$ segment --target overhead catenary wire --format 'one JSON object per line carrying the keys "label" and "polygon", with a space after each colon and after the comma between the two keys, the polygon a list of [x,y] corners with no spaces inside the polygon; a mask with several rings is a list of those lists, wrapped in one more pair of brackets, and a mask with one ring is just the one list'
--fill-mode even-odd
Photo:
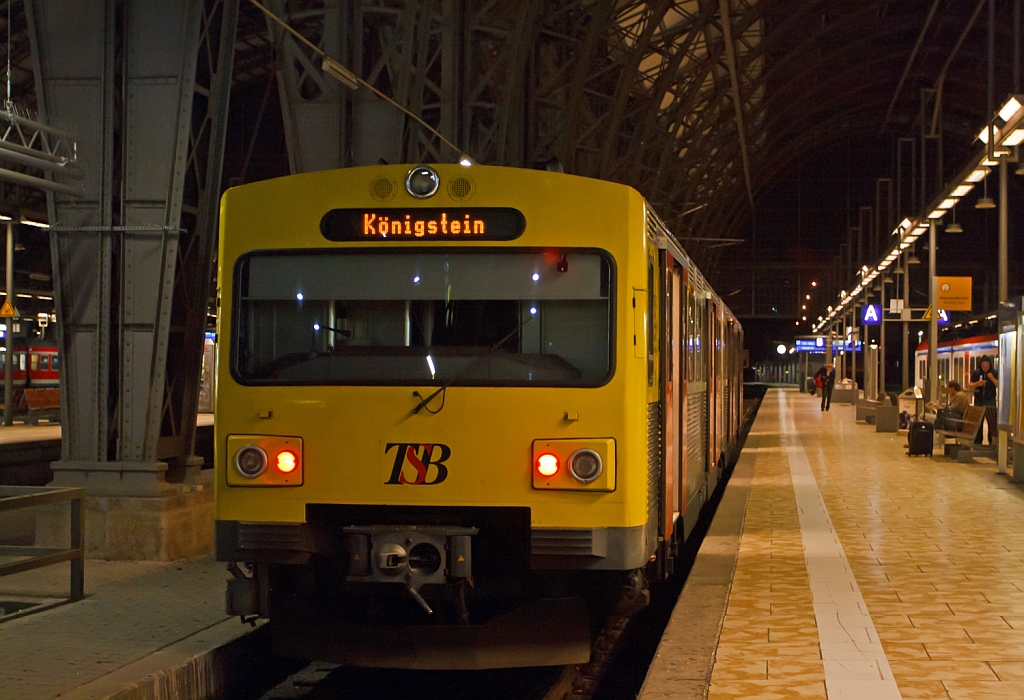
{"label": "overhead catenary wire", "polygon": [[340,62],[330,56],[322,49],[310,41],[299,32],[257,0],[250,0],[258,9],[322,58],[322,70],[354,90],[359,86],[364,86],[380,98],[397,108],[430,132],[453,150],[460,158],[467,153],[455,145],[436,129],[424,121],[421,117],[394,100],[355,74]]}

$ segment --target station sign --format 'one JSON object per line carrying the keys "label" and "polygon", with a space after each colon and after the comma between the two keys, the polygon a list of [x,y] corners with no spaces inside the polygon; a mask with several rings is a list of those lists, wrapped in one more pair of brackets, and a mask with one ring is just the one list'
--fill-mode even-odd
{"label": "station sign", "polygon": [[826,344],[824,336],[820,336],[813,338],[797,338],[795,341],[796,352],[820,353],[824,353]]}
{"label": "station sign", "polygon": [[937,306],[948,311],[972,311],[972,276],[938,276],[936,280],[937,288]]}
{"label": "station sign", "polygon": [[881,305],[875,304],[866,304],[862,306],[861,319],[862,325],[869,326],[882,325],[882,310]]}
{"label": "station sign", "polygon": [[517,239],[523,234],[526,224],[524,215],[516,209],[503,207],[441,208],[380,208],[332,209],[322,217],[320,224],[321,233],[327,240],[339,242],[370,242],[385,243],[450,241],[454,242],[507,241]]}

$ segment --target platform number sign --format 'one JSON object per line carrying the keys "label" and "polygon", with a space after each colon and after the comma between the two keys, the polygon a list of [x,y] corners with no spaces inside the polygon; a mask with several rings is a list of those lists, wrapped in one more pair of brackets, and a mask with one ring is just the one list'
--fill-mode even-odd
{"label": "platform number sign", "polygon": [[862,307],[862,325],[868,326],[871,325],[881,325],[882,321],[882,317],[881,306],[877,304],[867,304]]}

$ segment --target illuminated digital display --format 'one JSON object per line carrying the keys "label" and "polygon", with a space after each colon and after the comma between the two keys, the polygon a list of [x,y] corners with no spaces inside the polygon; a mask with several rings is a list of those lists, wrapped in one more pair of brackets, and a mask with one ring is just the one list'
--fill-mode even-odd
{"label": "illuminated digital display", "polygon": [[522,235],[526,224],[524,214],[513,208],[476,208],[349,209],[333,209],[323,216],[320,224],[321,232],[328,240],[342,242],[365,241],[389,242],[432,241],[506,241],[515,239]]}

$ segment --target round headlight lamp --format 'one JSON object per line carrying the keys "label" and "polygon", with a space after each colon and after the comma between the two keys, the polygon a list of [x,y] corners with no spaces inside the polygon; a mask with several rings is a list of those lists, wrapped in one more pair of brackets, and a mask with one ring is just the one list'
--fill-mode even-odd
{"label": "round headlight lamp", "polygon": [[268,462],[266,452],[261,448],[255,445],[247,445],[239,449],[235,456],[235,466],[237,471],[244,477],[248,479],[254,479],[263,474],[267,467]]}
{"label": "round headlight lamp", "polygon": [[572,454],[568,460],[569,470],[572,476],[578,481],[585,484],[590,483],[597,479],[601,474],[603,470],[603,465],[600,455],[592,449],[579,449]]}
{"label": "round headlight lamp", "polygon": [[418,199],[424,199],[433,196],[438,190],[440,183],[440,178],[436,171],[428,166],[418,166],[409,171],[406,180],[406,187],[409,194]]}

